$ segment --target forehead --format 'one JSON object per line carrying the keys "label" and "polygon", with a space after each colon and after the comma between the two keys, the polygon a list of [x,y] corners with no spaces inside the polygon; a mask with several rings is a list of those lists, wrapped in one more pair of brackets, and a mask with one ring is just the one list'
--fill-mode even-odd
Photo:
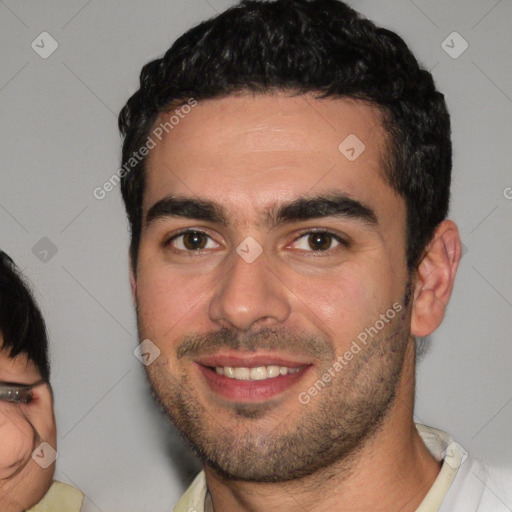
{"label": "forehead", "polygon": [[[249,213],[276,202],[289,200],[301,196],[335,190],[349,197],[353,196],[366,203],[378,194],[384,202],[400,201],[383,178],[383,162],[387,158],[386,136],[379,109],[359,101],[348,99],[315,99],[311,94],[292,97],[281,94],[233,96],[200,102],[186,114],[182,113],[179,122],[168,129],[150,152],[147,163],[146,184],[143,205],[144,213],[163,196],[171,194],[212,199],[225,205],[227,211]],[[175,113],[161,114],[155,126],[161,126]]]}

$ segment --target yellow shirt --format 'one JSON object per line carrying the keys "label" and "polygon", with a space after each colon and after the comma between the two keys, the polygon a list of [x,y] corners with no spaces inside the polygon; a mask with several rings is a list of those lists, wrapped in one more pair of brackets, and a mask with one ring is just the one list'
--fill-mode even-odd
{"label": "yellow shirt", "polygon": [[70,485],[55,481],[40,502],[26,512],[80,512],[82,505],[84,495],[81,491]]}

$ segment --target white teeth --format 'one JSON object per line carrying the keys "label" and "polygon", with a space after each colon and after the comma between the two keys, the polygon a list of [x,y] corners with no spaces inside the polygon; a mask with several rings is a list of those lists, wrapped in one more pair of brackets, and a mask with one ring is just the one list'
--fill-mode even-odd
{"label": "white teeth", "polygon": [[263,366],[261,367],[250,368],[250,380],[263,380],[267,378],[267,371],[266,367]]}
{"label": "white teeth", "polygon": [[272,378],[273,377],[277,377],[280,373],[280,367],[275,365],[271,365],[266,367],[268,377]]}
{"label": "white teeth", "polygon": [[289,368],[284,366],[271,365],[267,366],[263,366],[250,368],[242,367],[214,367],[217,374],[230,378],[238,380],[263,380],[280,376],[299,372],[301,368]]}
{"label": "white teeth", "polygon": [[250,372],[249,368],[237,367],[233,369],[234,374],[234,378],[238,380],[250,380]]}

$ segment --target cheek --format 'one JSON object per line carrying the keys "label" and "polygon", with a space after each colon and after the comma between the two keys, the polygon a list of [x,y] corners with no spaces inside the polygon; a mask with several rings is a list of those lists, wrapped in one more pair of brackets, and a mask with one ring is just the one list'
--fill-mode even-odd
{"label": "cheek", "polygon": [[146,337],[158,339],[165,337],[175,337],[179,332],[188,327],[190,332],[190,320],[194,317],[194,325],[199,312],[206,310],[206,303],[208,295],[208,288],[205,284],[205,280],[199,276],[180,276],[163,267],[139,271],[137,282],[137,294],[139,321]]}
{"label": "cheek", "polygon": [[377,275],[374,271],[354,266],[350,269],[347,265],[342,271],[332,273],[324,278],[306,279],[298,280],[292,291],[298,299],[297,306],[309,320],[315,324],[317,328],[326,333],[331,339],[336,340],[344,345],[348,343],[366,327],[373,324],[392,304],[389,276]]}
{"label": "cheek", "polygon": [[56,431],[57,431],[53,407],[49,401],[44,401],[37,404],[35,402],[20,406],[29,420],[38,433],[42,441],[48,442],[56,450],[57,439],[56,438]]}
{"label": "cheek", "polygon": [[0,474],[1,478],[6,477],[3,473],[11,471],[8,467],[18,462],[29,456],[32,451],[34,436],[33,430],[26,419],[22,415],[15,405],[2,403],[0,406]]}

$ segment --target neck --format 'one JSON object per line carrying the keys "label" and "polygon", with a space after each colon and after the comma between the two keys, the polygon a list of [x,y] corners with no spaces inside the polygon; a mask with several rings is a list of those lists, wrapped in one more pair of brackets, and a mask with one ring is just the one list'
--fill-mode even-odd
{"label": "neck", "polygon": [[281,483],[257,483],[223,479],[209,467],[205,467],[206,480],[212,499],[215,512],[264,512],[274,509],[278,504],[280,512],[295,512],[303,509],[312,512],[323,511],[329,508],[349,512],[361,512],[371,510],[377,512],[414,512],[428,492],[439,472],[441,464],[434,459],[423,442],[413,422],[414,392],[414,342],[411,338],[395,400],[381,426],[349,460],[343,460],[308,477]]}

